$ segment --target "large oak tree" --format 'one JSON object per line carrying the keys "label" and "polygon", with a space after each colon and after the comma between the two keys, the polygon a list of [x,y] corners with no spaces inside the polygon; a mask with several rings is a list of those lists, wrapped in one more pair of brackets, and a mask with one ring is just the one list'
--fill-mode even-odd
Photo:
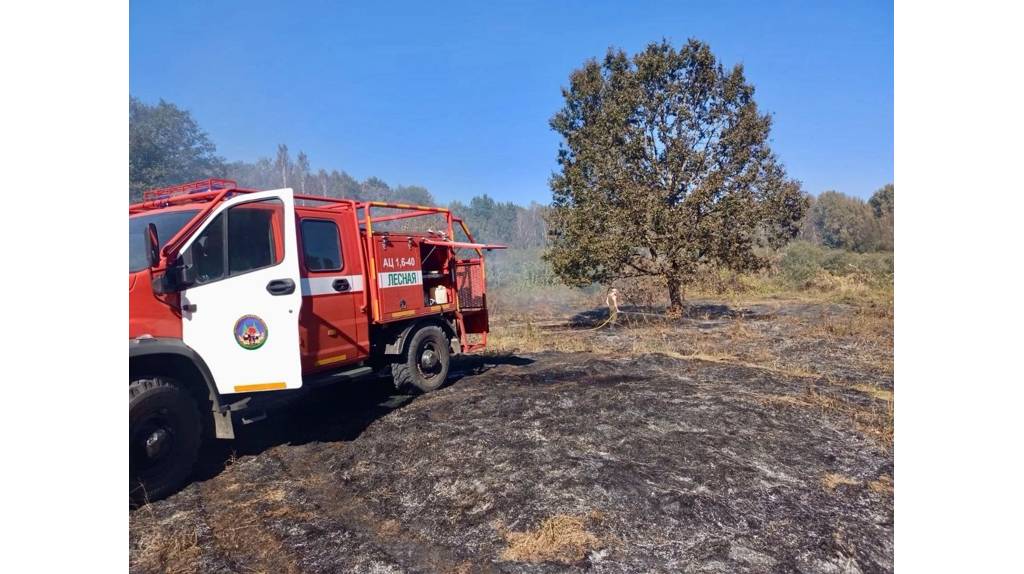
{"label": "large oak tree", "polygon": [[610,49],[601,64],[592,59],[571,74],[569,88],[563,88],[564,106],[551,120],[551,127],[563,137],[558,156],[560,171],[552,176],[553,206],[548,218],[553,242],[546,256],[559,276],[569,284],[606,283],[628,277],[663,277],[672,308],[682,308],[684,287],[704,268],[725,267],[740,271],[757,269],[767,262],[754,251],[758,245],[779,246],[793,236],[808,202],[797,181],[790,179],[769,145],[770,116],[759,112],[741,65],[725,70],[705,43],[692,39],[678,50],[665,41],[651,44],[630,59],[622,50]]}

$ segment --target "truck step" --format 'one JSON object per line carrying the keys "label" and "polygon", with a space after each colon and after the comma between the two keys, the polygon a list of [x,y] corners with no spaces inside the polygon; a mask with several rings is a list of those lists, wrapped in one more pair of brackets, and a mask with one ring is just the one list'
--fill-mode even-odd
{"label": "truck step", "polygon": [[241,416],[241,422],[245,425],[256,423],[266,419],[267,415],[266,411],[257,411],[255,412],[247,412]]}
{"label": "truck step", "polygon": [[374,368],[367,366],[362,366],[340,371],[312,375],[303,379],[303,384],[311,386],[321,386],[339,382],[354,380],[374,373]]}

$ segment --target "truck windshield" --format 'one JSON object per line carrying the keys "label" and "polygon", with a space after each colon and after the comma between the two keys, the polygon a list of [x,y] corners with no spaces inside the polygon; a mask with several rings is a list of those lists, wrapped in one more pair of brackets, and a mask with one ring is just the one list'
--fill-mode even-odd
{"label": "truck windshield", "polygon": [[129,247],[129,273],[144,270],[148,265],[146,253],[145,231],[149,223],[155,223],[161,248],[189,221],[197,214],[199,210],[184,210],[136,216],[129,219],[130,230]]}

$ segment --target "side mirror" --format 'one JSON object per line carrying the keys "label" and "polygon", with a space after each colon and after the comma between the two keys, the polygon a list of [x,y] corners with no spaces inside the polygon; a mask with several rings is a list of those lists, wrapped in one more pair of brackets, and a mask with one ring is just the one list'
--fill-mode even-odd
{"label": "side mirror", "polygon": [[147,263],[150,268],[157,266],[160,261],[160,244],[157,229],[154,223],[150,222],[147,227],[145,234],[146,247]]}

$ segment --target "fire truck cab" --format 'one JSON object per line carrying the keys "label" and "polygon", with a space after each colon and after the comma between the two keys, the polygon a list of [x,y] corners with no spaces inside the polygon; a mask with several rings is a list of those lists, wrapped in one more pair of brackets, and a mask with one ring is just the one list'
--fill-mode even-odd
{"label": "fire truck cab", "polygon": [[[204,437],[234,438],[236,427],[263,418],[266,406],[317,385],[346,381],[388,368],[398,388],[428,393],[445,383],[451,355],[479,350],[487,344],[488,323],[483,252],[504,246],[475,243],[463,221],[444,208],[299,195],[288,189],[261,191],[241,189],[233,181],[212,179],[144,193],[143,202],[130,205],[129,338],[130,390],[130,497],[134,502],[166,496],[187,480]],[[438,222],[439,230],[406,231],[410,219],[427,216]],[[456,232],[464,234],[465,241],[455,241]]]}

